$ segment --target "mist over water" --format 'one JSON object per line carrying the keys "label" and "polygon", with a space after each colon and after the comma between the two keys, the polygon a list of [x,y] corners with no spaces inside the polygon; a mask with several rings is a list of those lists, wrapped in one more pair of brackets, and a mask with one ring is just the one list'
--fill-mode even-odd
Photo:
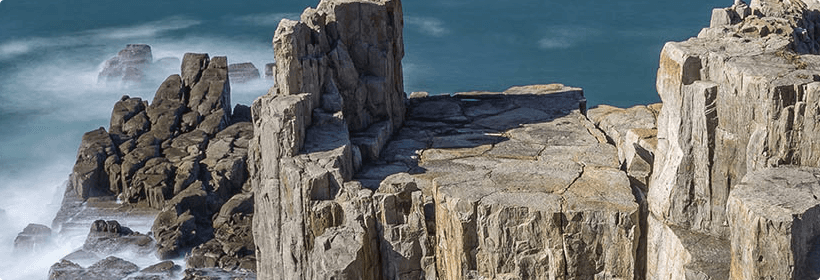
{"label": "mist over water", "polygon": [[[153,70],[143,84],[98,84],[97,79],[102,63],[130,43],[150,44],[155,61],[166,57],[182,58],[185,52],[204,52],[214,56],[228,56],[229,63],[252,62],[264,76],[264,65],[275,60],[270,45],[276,26],[282,18],[297,19],[306,6],[315,6],[318,0],[244,2],[240,5],[226,1],[84,1],[0,0],[0,186],[0,248],[0,279],[45,279],[50,265],[81,246],[87,233],[58,237],[57,246],[46,252],[28,256],[12,255],[14,237],[30,222],[49,226],[57,211],[83,133],[101,127],[107,128],[113,104],[124,95],[151,100],[159,84],[169,75],[180,72],[178,66]],[[622,106],[658,101],[654,83],[659,51],[666,40],[682,40],[695,35],[709,20],[711,7],[730,6],[731,1],[702,0],[682,2],[611,1],[607,2],[519,1],[513,3],[482,0],[404,0],[405,24],[405,92],[426,91],[435,94],[474,90],[503,90],[514,85],[558,82],[584,88],[590,105],[604,103]],[[266,93],[273,82],[261,79],[245,84],[232,84],[232,103],[249,105],[256,98]],[[143,268],[158,261],[152,256],[141,257],[123,255]],[[150,228],[131,228],[145,234]],[[119,221],[127,227],[130,221]]]}

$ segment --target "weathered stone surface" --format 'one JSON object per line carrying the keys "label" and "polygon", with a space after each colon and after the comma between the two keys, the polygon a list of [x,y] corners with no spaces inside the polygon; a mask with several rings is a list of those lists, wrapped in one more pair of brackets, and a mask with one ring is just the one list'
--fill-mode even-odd
{"label": "weathered stone surface", "polygon": [[234,83],[244,83],[255,80],[260,78],[260,74],[258,69],[250,62],[242,63],[232,64],[228,65],[228,73],[230,81]]}
{"label": "weathered stone surface", "polygon": [[178,274],[183,270],[179,265],[177,265],[172,261],[164,261],[159,263],[149,266],[139,271],[138,273],[129,275],[128,280],[154,280],[175,279],[179,278]]}
{"label": "weathered stone surface", "polygon": [[274,52],[276,56],[276,92],[284,95],[310,93],[314,102],[318,102],[321,95],[328,91],[337,90],[345,101],[343,110],[346,120],[352,131],[361,131],[380,121],[390,121],[394,130],[401,126],[405,112],[401,59],[404,55],[402,30],[403,26],[401,1],[389,1],[383,2],[365,0],[361,1],[321,1],[317,7],[306,10],[300,21],[282,20],[273,39]]}
{"label": "weathered stone surface", "polygon": [[63,280],[84,279],[95,280],[118,279],[123,279],[127,276],[139,270],[135,264],[116,257],[108,257],[86,268],[82,268],[81,266],[66,260],[62,260],[51,267],[49,271],[49,280]]}
{"label": "weathered stone surface", "polygon": [[129,44],[115,56],[105,62],[103,66],[103,70],[98,74],[98,80],[102,82],[116,81],[133,82],[141,82],[146,74],[145,71],[151,66],[153,59],[150,46],[143,44]]}
{"label": "weathered stone surface", "polygon": [[377,222],[376,226],[380,236],[380,246],[382,279],[436,279],[435,258],[435,229],[428,229],[425,217],[425,198],[412,176],[406,173],[398,173],[383,180],[378,190],[373,196],[374,209]]}
{"label": "weathered stone surface", "polygon": [[111,138],[104,128],[101,128],[84,134],[73,170],[70,176],[69,183],[78,195],[84,199],[95,196],[100,196],[109,194],[109,177],[105,169],[105,161],[109,156],[116,155],[117,151]]}
{"label": "weathered stone surface", "polygon": [[820,277],[820,260],[817,256],[818,245],[817,241],[820,236],[820,203],[816,195],[820,192],[820,169],[788,166],[760,170],[748,173],[741,183],[734,186],[727,203],[728,220],[731,231],[731,279],[755,279],[768,278],[775,279],[812,279]]}
{"label": "weathered stone surface", "polygon": [[[749,250],[756,251],[745,255],[745,261],[732,261],[732,279],[758,279],[757,273],[778,279],[791,278],[801,264],[769,265],[768,260],[789,261],[789,247],[768,250],[778,255],[763,257],[749,244],[759,241],[746,234],[764,228],[761,232],[772,232],[776,228],[750,219],[729,219],[733,214],[726,215],[747,202],[729,200],[743,192],[734,186],[743,178],[770,168],[782,165],[819,166],[813,139],[817,134],[814,124],[818,85],[816,81],[820,70],[820,59],[815,55],[819,51],[814,27],[818,21],[818,3],[813,1],[792,1],[788,2],[760,0],[747,5],[737,0],[731,8],[713,10],[711,27],[705,29],[695,38],[682,42],[667,43],[661,53],[656,86],[663,103],[658,119],[657,145],[647,199],[650,212],[649,244],[671,244],[653,247],[649,246],[647,275],[662,279],[681,277],[682,269],[692,265],[687,258],[671,258],[670,251],[691,253],[691,262],[699,261],[694,253],[703,250],[698,244],[686,244],[687,236],[705,236],[717,240],[730,239],[733,257]],[[713,263],[727,263],[729,258],[721,253],[701,257]],[[757,209],[775,207],[782,202],[770,202],[774,205],[759,204]],[[758,197],[765,200],[771,198],[762,192]],[[665,265],[653,264],[652,260],[665,261]],[[735,228],[744,238],[735,238]],[[704,275],[718,279],[704,269]],[[776,247],[775,241],[763,241]],[[641,161],[634,169],[641,169]]]}
{"label": "weathered stone surface", "polygon": [[729,279],[730,257],[729,240],[690,231],[674,226],[668,226],[657,220],[651,214],[648,219],[647,254],[646,266],[647,272],[646,279]]}
{"label": "weathered stone surface", "polygon": [[150,236],[137,232],[133,232],[130,228],[122,226],[116,221],[112,221],[97,220],[92,225],[90,231],[81,250],[86,253],[91,253],[104,256],[125,252],[141,254],[151,254],[155,249],[154,241]]}
{"label": "weathered stone surface", "polygon": [[[760,15],[747,17],[738,23],[730,26],[712,28],[726,30],[722,35],[704,33],[700,36],[684,42],[667,44],[661,54],[657,85],[659,94],[664,103],[658,122],[658,153],[649,193],[650,208],[664,221],[701,231],[727,236],[728,232],[724,209],[731,185],[737,182],[747,173],[761,168],[783,164],[818,165],[809,135],[814,135],[812,118],[805,113],[816,101],[813,78],[820,70],[820,60],[815,56],[798,54],[815,47],[807,46],[798,38],[790,36],[789,30],[815,21],[811,13],[803,12],[806,6],[760,1],[750,6]],[[771,34],[749,34],[761,31],[760,24],[772,26]],[[783,32],[775,32],[782,27]]]}
{"label": "weathered stone surface", "polygon": [[221,269],[217,268],[210,268],[206,269],[186,269],[184,273],[183,280],[205,280],[220,279],[243,280],[252,280],[257,279],[256,274],[251,271],[225,271]]}

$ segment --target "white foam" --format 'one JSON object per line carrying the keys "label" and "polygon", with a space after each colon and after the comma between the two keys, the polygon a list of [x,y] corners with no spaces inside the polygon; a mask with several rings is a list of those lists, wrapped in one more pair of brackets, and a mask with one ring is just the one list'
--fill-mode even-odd
{"label": "white foam", "polygon": [[595,29],[577,26],[552,26],[546,28],[546,35],[537,41],[538,48],[545,50],[556,49],[567,49],[581,43],[590,37],[595,36],[600,32]]}
{"label": "white foam", "polygon": [[163,35],[165,32],[190,28],[201,23],[200,21],[179,17],[173,17],[134,26],[96,29],[80,32],[62,36],[48,37],[34,37],[15,40],[0,45],[0,61],[10,59],[20,55],[27,54],[45,49],[57,47],[67,47],[82,46],[92,44],[100,44],[105,45],[112,40],[129,40],[146,39]]}
{"label": "white foam", "polygon": [[449,30],[445,26],[444,22],[440,19],[429,17],[405,16],[405,26],[416,29],[422,33],[436,37],[440,37],[445,35],[449,33]]}
{"label": "white foam", "polygon": [[177,30],[186,29],[200,24],[202,21],[189,19],[179,17],[170,18],[130,27],[108,28],[94,30],[90,31],[90,35],[98,39],[121,39],[144,38],[149,38],[157,36],[165,32]]}
{"label": "white foam", "polygon": [[238,24],[258,26],[265,26],[276,27],[282,19],[299,20],[300,15],[296,13],[263,13],[259,14],[252,14],[235,17],[227,18]]}

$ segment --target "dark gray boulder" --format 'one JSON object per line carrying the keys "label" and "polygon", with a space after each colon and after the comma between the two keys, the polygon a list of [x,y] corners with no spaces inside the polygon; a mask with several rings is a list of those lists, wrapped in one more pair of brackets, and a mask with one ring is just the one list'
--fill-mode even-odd
{"label": "dark gray boulder", "polygon": [[138,265],[113,256],[102,260],[86,268],[70,261],[64,259],[52,266],[49,271],[49,280],[75,280],[79,279],[88,280],[99,280],[122,279],[139,270]]}
{"label": "dark gray boulder", "polygon": [[155,242],[150,236],[133,231],[129,228],[121,225],[116,221],[111,221],[97,220],[92,225],[90,231],[82,248],[82,251],[104,256],[124,252],[132,252],[140,254],[149,254],[155,250]]}
{"label": "dark gray boulder", "polygon": [[116,148],[112,140],[108,133],[102,128],[88,132],[84,134],[82,140],[74,167],[69,179],[69,183],[79,197],[85,199],[95,196],[99,196],[110,195],[109,186],[109,177],[105,169],[105,164],[107,157],[117,155]]}

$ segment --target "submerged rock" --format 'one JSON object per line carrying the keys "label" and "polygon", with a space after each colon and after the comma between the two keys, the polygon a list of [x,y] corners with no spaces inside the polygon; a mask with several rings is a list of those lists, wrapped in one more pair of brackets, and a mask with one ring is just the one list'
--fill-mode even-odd
{"label": "submerged rock", "polygon": [[102,71],[99,73],[98,80],[107,82],[112,81],[135,82],[142,82],[146,75],[145,71],[151,66],[153,59],[150,46],[143,44],[129,44],[115,56],[104,63]]}
{"label": "submerged rock", "polygon": [[48,246],[53,244],[52,231],[48,226],[37,224],[28,224],[23,231],[18,234],[14,241],[14,249],[15,253],[35,253],[40,252]]}
{"label": "submerged rock", "polygon": [[250,62],[243,63],[231,64],[228,67],[228,71],[231,82],[236,83],[244,83],[259,79],[260,75],[259,70]]}

